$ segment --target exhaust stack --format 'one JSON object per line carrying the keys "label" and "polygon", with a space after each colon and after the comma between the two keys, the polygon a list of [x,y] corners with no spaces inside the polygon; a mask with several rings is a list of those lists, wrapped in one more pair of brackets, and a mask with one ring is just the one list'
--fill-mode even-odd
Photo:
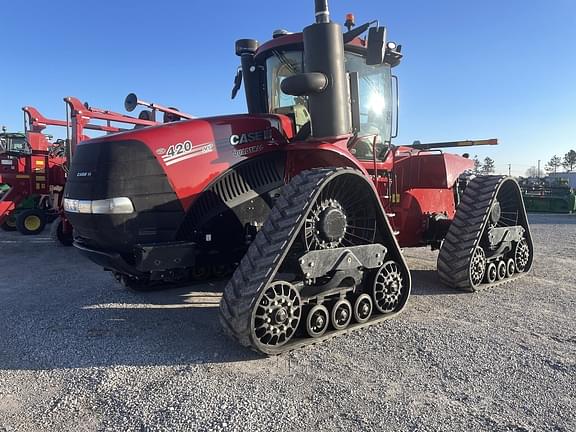
{"label": "exhaust stack", "polygon": [[[319,74],[324,75],[326,84],[321,88],[315,87],[304,93],[309,97],[309,109],[312,121],[312,136],[317,138],[337,136],[351,133],[351,124],[345,68],[344,46],[341,26],[330,21],[328,6],[327,0],[315,0],[315,12],[316,22],[303,30],[304,56],[304,75]],[[296,81],[305,78],[299,75],[292,77]],[[313,82],[319,82],[315,78]],[[286,86],[290,86],[287,81]]]}

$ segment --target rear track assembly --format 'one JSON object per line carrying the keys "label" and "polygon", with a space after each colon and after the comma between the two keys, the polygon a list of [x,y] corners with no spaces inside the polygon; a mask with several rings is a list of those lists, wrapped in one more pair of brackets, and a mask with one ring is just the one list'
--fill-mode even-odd
{"label": "rear track assembly", "polygon": [[475,178],[468,184],[438,256],[438,273],[442,282],[449,286],[470,292],[502,284],[520,277],[531,269],[533,258],[533,246],[525,210],[519,186],[513,178],[501,176],[481,176]]}

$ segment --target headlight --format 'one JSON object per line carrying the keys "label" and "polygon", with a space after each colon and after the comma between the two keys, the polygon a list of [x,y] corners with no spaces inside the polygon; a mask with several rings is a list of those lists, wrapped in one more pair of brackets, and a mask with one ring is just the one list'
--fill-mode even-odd
{"label": "headlight", "polygon": [[134,212],[134,208],[132,203],[130,199],[126,197],[118,197],[109,199],[92,201],[92,214],[129,214]]}
{"label": "headlight", "polygon": [[134,208],[130,199],[126,197],[118,197],[109,199],[89,201],[91,200],[80,200],[65,198],[64,201],[64,210],[67,212],[89,214],[130,214],[134,212]]}

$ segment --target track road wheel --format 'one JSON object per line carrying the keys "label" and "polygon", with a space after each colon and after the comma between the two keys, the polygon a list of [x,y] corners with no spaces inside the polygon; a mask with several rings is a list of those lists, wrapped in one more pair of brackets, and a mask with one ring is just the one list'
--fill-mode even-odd
{"label": "track road wheel", "polygon": [[210,276],[210,268],[207,266],[199,265],[201,266],[194,266],[190,271],[190,277],[195,281],[202,281],[207,280]]}
{"label": "track road wheel", "polygon": [[501,260],[500,260],[497,265],[497,280],[501,280],[507,277],[507,266],[505,261]]}
{"label": "track road wheel", "polygon": [[258,300],[257,306],[254,310],[252,316],[252,330],[257,339],[257,344],[266,347],[280,347],[290,340],[294,334],[298,326],[301,315],[301,301],[299,293],[292,284],[282,281],[274,281],[267,289],[263,291]]}
{"label": "track road wheel", "polygon": [[373,308],[373,304],[372,299],[368,294],[364,293],[358,296],[354,304],[354,310],[353,312],[355,321],[359,323],[363,323],[369,320],[372,313]]}
{"label": "track road wheel", "polygon": [[306,331],[309,336],[313,338],[317,338],[323,335],[327,329],[330,321],[328,309],[323,305],[314,305],[308,312],[306,319]]}
{"label": "track road wheel", "polygon": [[16,225],[19,232],[24,235],[34,235],[38,234],[42,232],[46,224],[46,218],[45,213],[41,210],[35,209],[23,210],[25,211],[20,212],[16,218]]}
{"label": "track road wheel", "polygon": [[345,299],[339,299],[333,306],[331,312],[331,322],[334,329],[338,330],[342,330],[346,328],[349,324],[351,320],[352,316],[352,307],[349,301]]}
{"label": "track road wheel", "polygon": [[0,227],[5,231],[15,231],[17,230],[16,223],[16,219],[14,215],[10,215],[2,224]]}
{"label": "track road wheel", "polygon": [[507,277],[512,277],[516,270],[515,262],[514,259],[510,258],[507,260],[506,269]]}
{"label": "track road wheel", "polygon": [[494,262],[488,264],[486,271],[486,282],[491,283],[495,282],[497,279],[498,273],[496,265]]}
{"label": "track road wheel", "polygon": [[384,314],[393,312],[404,304],[405,290],[405,275],[403,275],[397,263],[393,261],[388,261],[379,268],[376,275],[373,287],[373,294],[374,306],[379,312]]}

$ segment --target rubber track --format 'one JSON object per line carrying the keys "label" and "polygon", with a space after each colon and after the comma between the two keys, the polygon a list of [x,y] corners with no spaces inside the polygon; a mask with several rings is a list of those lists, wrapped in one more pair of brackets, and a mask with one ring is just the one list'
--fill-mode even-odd
{"label": "rubber track", "polygon": [[[438,256],[437,269],[440,280],[448,286],[469,292],[481,290],[508,283],[525,275],[529,269],[524,272],[515,274],[511,277],[489,284],[484,282],[474,288],[470,280],[470,263],[474,250],[478,245],[488,221],[491,206],[502,184],[509,177],[503,176],[479,176],[470,181],[465,190],[462,198]],[[525,212],[522,202],[520,208]],[[526,238],[530,241],[529,232]],[[530,250],[533,251],[531,243]],[[528,226],[524,227],[528,231]]]}
{"label": "rubber track", "polygon": [[[353,324],[341,331],[332,330],[318,338],[296,338],[277,348],[269,347],[262,351],[251,341],[251,326],[253,307],[262,289],[271,282],[291,244],[296,230],[300,231],[301,222],[322,184],[326,180],[336,171],[347,168],[316,169],[302,172],[283,188],[282,192],[263,227],[252,243],[225,289],[220,304],[220,320],[225,332],[244,346],[269,355],[276,355],[298,348],[318,343],[331,338],[397,316],[400,312],[383,315],[374,315],[372,319],[362,324]],[[304,313],[299,320],[305,319]]]}

